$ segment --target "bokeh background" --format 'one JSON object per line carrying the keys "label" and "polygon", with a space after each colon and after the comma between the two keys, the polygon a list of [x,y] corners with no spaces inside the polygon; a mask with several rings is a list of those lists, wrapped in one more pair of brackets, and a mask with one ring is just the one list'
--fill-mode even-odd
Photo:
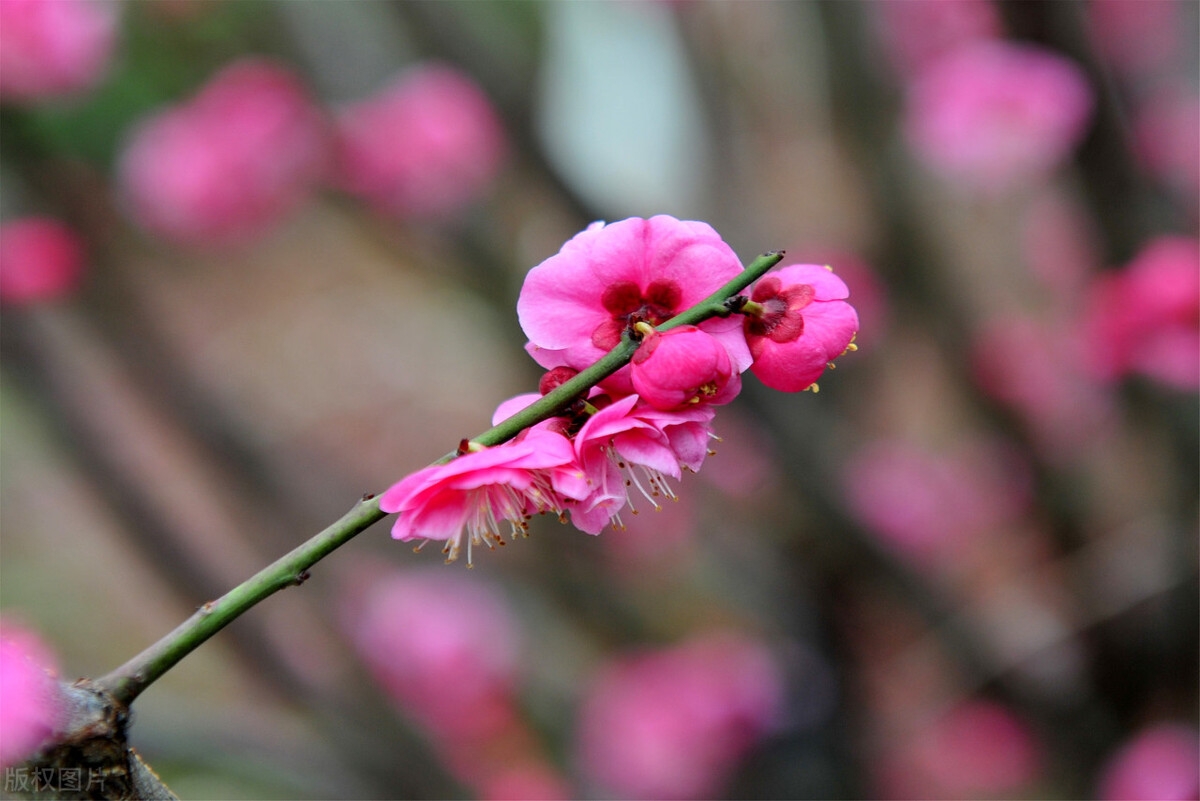
{"label": "bokeh background", "polygon": [[271,598],[180,664],[137,701],[131,741],[181,798],[1197,798],[1197,488],[1200,273],[1197,238],[1200,135],[1196,2],[1166,0],[1069,2],[265,2],[0,0],[0,356],[0,601],[5,622],[39,632],[65,677],[102,675],[347,509],[485,428],[498,402],[537,385],[514,309],[523,274],[590,222],[664,213],[711,223],[744,259],[783,247],[790,262],[830,263],[847,282],[863,323],[856,344],[811,394],[770,393],[748,376],[742,397],[718,413],[716,455],[677,486],[679,502],[594,538],[551,522],[468,570],[391,540],[381,523],[319,564],[305,585]]}

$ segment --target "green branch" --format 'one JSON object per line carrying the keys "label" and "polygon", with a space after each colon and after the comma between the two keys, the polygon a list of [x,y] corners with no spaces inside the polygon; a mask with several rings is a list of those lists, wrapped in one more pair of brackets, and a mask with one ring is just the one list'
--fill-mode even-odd
{"label": "green branch", "polygon": [[[376,496],[366,496],[341,518],[215,601],[207,602],[177,628],[119,668],[97,680],[96,685],[127,706],[151,684],[192,651],[246,611],[274,593],[307,580],[310,567],[385,516]],[[530,406],[475,437],[472,441],[489,447],[510,440],[527,427],[563,412],[574,399],[630,362],[639,342],[627,332],[619,344],[601,359]],[[704,300],[657,327],[663,332],[682,325],[696,324],[715,316],[727,316],[741,307],[736,295],[781,261],[784,253],[777,251],[760,256],[731,281]],[[440,461],[449,461],[452,454]]]}

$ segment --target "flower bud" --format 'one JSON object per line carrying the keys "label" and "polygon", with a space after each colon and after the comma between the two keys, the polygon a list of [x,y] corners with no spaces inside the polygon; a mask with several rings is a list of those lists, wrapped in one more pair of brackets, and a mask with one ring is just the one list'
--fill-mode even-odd
{"label": "flower bud", "polygon": [[740,376],[734,371],[727,351],[717,339],[693,326],[684,326],[665,333],[652,332],[644,340],[632,359],[632,380],[635,391],[650,405],[663,410],[680,409],[695,403],[725,404],[735,398],[741,387]]}

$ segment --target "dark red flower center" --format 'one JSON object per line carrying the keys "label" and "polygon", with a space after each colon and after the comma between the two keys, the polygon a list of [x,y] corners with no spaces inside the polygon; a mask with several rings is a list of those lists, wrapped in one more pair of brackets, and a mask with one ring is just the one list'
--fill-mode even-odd
{"label": "dark red flower center", "polygon": [[639,322],[645,322],[655,326],[678,314],[682,293],[677,284],[671,281],[656,280],[650,283],[643,292],[633,281],[623,281],[610,285],[605,291],[600,301],[610,317],[595,328],[591,336],[592,343],[600,349],[609,350],[619,344],[622,333],[629,327]]}
{"label": "dark red flower center", "polygon": [[751,300],[763,307],[759,314],[749,314],[745,317],[744,330],[749,340],[766,337],[777,343],[793,341],[801,336],[804,330],[804,319],[801,311],[812,302],[815,292],[811,285],[797,284],[784,287],[776,276],[767,276],[755,286]]}

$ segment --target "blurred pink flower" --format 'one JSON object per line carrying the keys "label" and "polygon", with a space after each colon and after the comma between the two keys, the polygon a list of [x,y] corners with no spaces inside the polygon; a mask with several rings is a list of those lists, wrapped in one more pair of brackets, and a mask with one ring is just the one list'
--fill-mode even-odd
{"label": "blurred pink flower", "polygon": [[441,570],[401,572],[376,581],[359,601],[343,615],[349,635],[376,679],[402,709],[414,717],[442,743],[459,738],[483,739],[509,728],[513,719],[513,695],[519,667],[520,629],[505,597],[491,586],[468,575]]}
{"label": "blurred pink flower", "polygon": [[1101,801],[1194,801],[1200,797],[1200,735],[1194,727],[1180,724],[1159,724],[1142,730],[1124,744],[1110,759],[1103,771],[1098,788],[1098,796]]}
{"label": "blurred pink flower", "polygon": [[411,474],[382,493],[379,508],[388,513],[400,513],[392,529],[392,537],[405,541],[415,539],[444,540],[447,562],[458,559],[465,536],[468,565],[472,564],[473,546],[486,545],[489,549],[506,544],[499,526],[507,521],[513,538],[524,535],[529,517],[549,511],[562,516],[567,497],[582,499],[590,492],[569,440],[561,434],[541,428],[529,430],[523,437],[492,447],[466,453],[445,464],[431,466]]}
{"label": "blurred pink flower", "polygon": [[898,553],[921,564],[943,564],[958,555],[966,542],[1019,518],[1030,503],[1027,469],[1015,454],[996,445],[981,444],[972,449],[965,448],[948,455],[934,454],[902,442],[879,441],[861,450],[848,461],[845,472],[845,490],[850,509],[856,518]]}
{"label": "blurred pink flower", "polygon": [[326,132],[322,116],[297,78],[284,66],[262,59],[243,59],[223,69],[191,100],[161,112],[138,125],[127,142],[119,164],[119,181],[132,217],[143,226],[168,239],[187,244],[227,244],[252,238],[283,218],[311,194],[325,167]]}
{"label": "blurred pink flower", "polygon": [[631,375],[634,389],[643,400],[658,409],[675,410],[696,403],[723,405],[733,400],[741,390],[740,376],[733,369],[728,353],[718,340],[694,326],[682,326],[662,334],[655,331],[647,334],[631,360]]}
{"label": "blurred pink flower", "polygon": [[1085,5],[1088,30],[1099,54],[1119,72],[1132,79],[1151,74],[1168,67],[1180,54],[1184,41],[1182,37],[1189,25],[1180,13],[1186,6],[1176,0],[1090,0]]}
{"label": "blurred pink flower", "polygon": [[698,471],[706,455],[714,412],[711,406],[696,405],[675,411],[658,410],[640,403],[637,395],[629,395],[598,411],[589,418],[574,438],[577,461],[587,478],[590,493],[570,506],[572,525],[587,533],[598,534],[610,521],[617,529],[622,525],[620,513],[627,505],[636,508],[637,502],[630,496],[633,488],[657,508],[661,499],[676,497],[664,477],[681,478],[682,469]]}
{"label": "blurred pink flower", "polygon": [[15,624],[0,619],[0,768],[8,768],[29,758],[58,727],[63,711],[63,701],[56,678],[57,672],[52,654],[36,635]]}
{"label": "blurred pink flower", "polygon": [[[656,326],[702,300],[740,273],[743,267],[731,249],[710,226],[701,222],[681,221],[665,214],[646,219],[632,218],[609,224],[595,223],[565,243],[560,251],[528,272],[518,300],[519,321],[530,342],[527,348],[537,363],[548,368],[562,365],[584,370],[619,343],[624,328],[641,320]],[[737,372],[743,372],[751,361],[738,319],[731,317],[706,320],[698,328],[716,337],[726,349]],[[633,391],[627,366],[605,380],[604,387],[624,394]]]}
{"label": "blurred pink flower", "polygon": [[876,29],[893,68],[905,76],[911,76],[936,59],[964,44],[998,38],[1003,34],[1001,19],[996,6],[989,0],[877,0],[870,5]]}
{"label": "blurred pink flower", "polygon": [[1093,93],[1081,69],[1060,54],[1034,46],[993,41],[964,46],[927,66],[910,87],[904,122],[908,138],[916,154],[932,169],[986,192],[1000,192],[1043,177],[1065,160],[1083,136],[1094,105]]}
{"label": "blurred pink flower", "polygon": [[96,86],[106,75],[116,40],[119,4],[106,0],[0,0],[0,99],[24,102],[56,99],[69,96]]}
{"label": "blurred pink flower", "polygon": [[768,650],[759,643],[738,634],[710,634],[669,649],[627,656],[606,664],[591,683],[581,709],[579,747],[583,770],[605,793],[627,798],[681,799],[714,797],[719,794],[749,751],[778,724],[784,693],[782,674]]}
{"label": "blurred pink flower", "polygon": [[1158,91],[1138,107],[1135,118],[1135,133],[1138,158],[1147,170],[1160,181],[1194,204],[1200,196],[1200,97],[1194,88],[1169,87]]}
{"label": "blurred pink flower", "polygon": [[35,303],[53,300],[72,292],[78,287],[83,272],[85,258],[83,244],[73,230],[55,219],[39,217],[26,217],[4,223],[0,228],[0,301],[13,304]]}
{"label": "blurred pink flower", "polygon": [[1190,391],[1200,390],[1200,241],[1190,237],[1170,236],[1158,238],[1147,244],[1122,271],[1100,275],[1090,289],[1085,324],[1091,365],[1102,378],[1115,379],[1131,373],[1139,373],[1166,384]]}
{"label": "blurred pink flower", "polygon": [[824,266],[795,264],[766,275],[755,284],[750,300],[762,309],[744,317],[744,331],[753,360],[751,371],[766,385],[777,390],[793,392],[810,388],[831,362],[850,348],[858,327],[858,317],[853,307],[843,300],[850,295],[845,283]]}
{"label": "blurred pink flower", "polygon": [[489,99],[470,77],[448,66],[429,64],[408,70],[376,95],[343,108],[337,116],[337,143],[336,184],[347,192],[363,198],[385,214],[426,219],[451,217],[482,195],[499,170],[508,149],[503,127]]}
{"label": "blurred pink flower", "polygon": [[880,760],[881,795],[891,798],[955,799],[989,797],[1010,797],[1029,787],[1037,778],[1040,771],[1039,747],[1027,726],[1004,706],[990,701],[969,701],[956,707],[916,732],[897,741],[893,750]]}

